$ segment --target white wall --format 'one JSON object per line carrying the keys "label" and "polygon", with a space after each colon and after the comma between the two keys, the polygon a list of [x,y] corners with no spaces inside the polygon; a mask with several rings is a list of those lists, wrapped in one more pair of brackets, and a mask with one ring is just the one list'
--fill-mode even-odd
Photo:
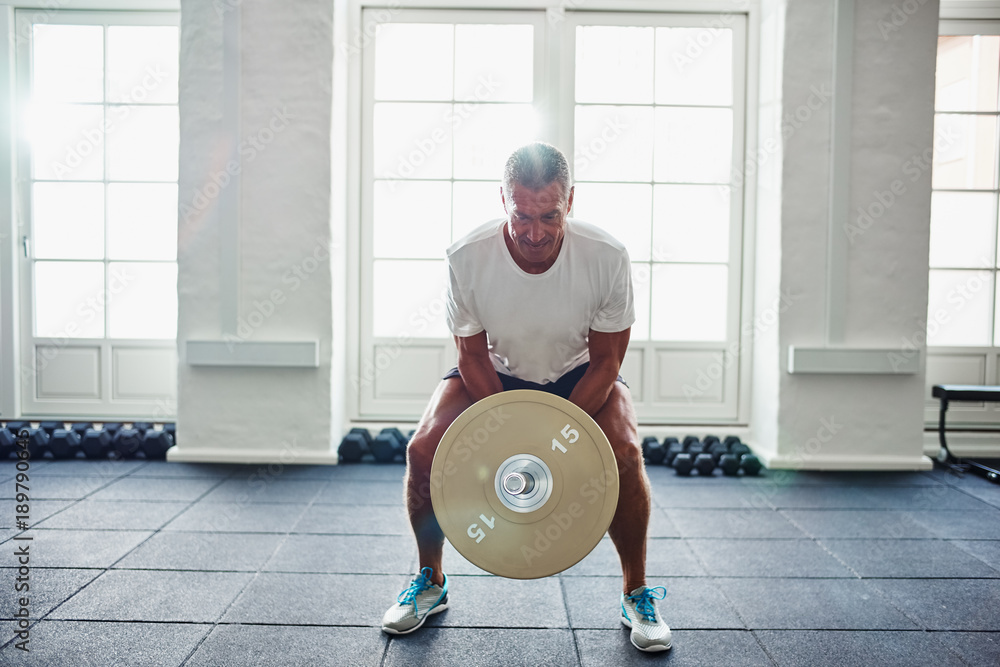
{"label": "white wall", "polygon": [[[332,304],[331,225],[332,2],[302,1],[293,5],[256,0],[209,3],[191,0],[182,3],[180,108],[181,118],[178,345],[180,353],[177,449],[171,451],[171,460],[318,462],[333,461],[331,410]],[[316,367],[243,366],[225,354],[245,343],[267,343],[260,355],[278,365],[289,342],[316,342]],[[239,21],[238,120],[225,107],[225,77],[233,75],[234,59],[226,60],[223,45],[224,20]],[[188,364],[190,341],[224,341],[228,344],[213,365]],[[211,183],[227,181],[227,140],[233,136],[243,143],[241,172],[220,189]],[[238,188],[238,209],[227,209],[230,188]]]}

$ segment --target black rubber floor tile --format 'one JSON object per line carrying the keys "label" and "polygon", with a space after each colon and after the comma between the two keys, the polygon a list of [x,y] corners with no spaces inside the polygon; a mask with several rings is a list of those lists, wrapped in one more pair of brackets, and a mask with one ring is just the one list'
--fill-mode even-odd
{"label": "black rubber floor tile", "polygon": [[[101,573],[97,570],[63,569],[31,569],[26,578],[24,574],[13,568],[2,568],[0,572],[0,585],[5,594],[0,597],[0,617],[7,619],[15,618],[20,609],[19,599],[27,596],[28,602],[29,618],[36,619],[41,618]],[[6,563],[16,563],[16,558],[5,559]],[[17,586],[29,586],[26,590],[18,591]]]}
{"label": "black rubber floor tile", "polygon": [[522,667],[566,667],[578,664],[573,639],[569,630],[555,629],[507,629],[503,628],[475,629],[456,628],[452,629],[424,628],[410,635],[396,637],[391,640],[383,665],[387,667],[411,667],[415,665],[452,665]]}
{"label": "black rubber floor tile", "polygon": [[887,508],[904,509],[912,511],[934,510],[985,511],[995,512],[996,508],[962,491],[943,485],[937,485],[920,488],[914,487],[901,488],[875,487],[867,489],[865,495],[871,500],[873,508]]}
{"label": "black rubber floor tile", "polygon": [[[907,472],[903,471],[805,471],[775,470],[768,472],[768,476],[778,485],[854,486],[933,486],[942,484],[941,481],[920,471]],[[741,477],[740,482],[753,483],[759,481],[752,478]]]}
{"label": "black rubber floor tile", "polygon": [[[729,602],[709,578],[677,579],[649,580],[648,584],[655,587],[661,585],[666,589],[665,599],[656,601],[656,606],[665,622],[672,628],[696,629],[701,628],[726,628],[743,629],[744,625]],[[621,577],[562,577],[562,581],[571,627],[578,629],[603,629],[620,627],[622,582]]]}
{"label": "black rubber floor tile", "polygon": [[238,477],[233,477],[222,482],[201,499],[200,502],[212,503],[223,502],[252,503],[290,503],[307,505],[328,482],[317,480],[285,481],[279,479],[267,480],[262,478],[249,480]]}
{"label": "black rubber floor tile", "polygon": [[62,621],[44,620],[30,629],[30,653],[25,653],[10,646],[0,650],[0,665],[72,665],[76,667],[105,667],[109,665],[126,665],[138,667],[159,667],[180,665],[200,641],[211,630],[212,626],[186,623],[174,624]]}
{"label": "black rubber floor tile", "polygon": [[83,500],[36,525],[45,528],[63,528],[125,530],[157,530],[180,513],[190,504],[186,502],[152,501],[105,501]]}
{"label": "black rubber floor tile", "polygon": [[755,633],[760,642],[779,665],[809,665],[813,667],[840,667],[844,665],[905,665],[909,667],[960,667],[964,663],[940,641],[937,634],[918,631],[896,632],[874,631],[849,631],[841,632],[819,631],[772,631],[762,630]]}
{"label": "black rubber floor tile", "polygon": [[151,535],[151,531],[107,531],[54,529],[48,530],[39,529],[28,532],[34,539],[30,542],[31,558],[31,567],[80,568],[106,568],[123,556]]}
{"label": "black rubber floor tile", "polygon": [[919,538],[935,537],[933,533],[915,519],[912,513],[896,510],[794,510],[786,509],[779,512],[812,537],[821,538]]}
{"label": "black rubber floor tile", "polygon": [[947,632],[934,634],[953,651],[959,655],[967,664],[976,667],[995,667],[1000,664],[1000,633],[979,632],[975,633]]}
{"label": "black rubber floor tile", "polygon": [[200,478],[223,479],[230,477],[243,466],[235,466],[228,464],[181,462],[155,461],[143,461],[141,466],[129,473],[129,477],[138,478]]}
{"label": "black rubber floor tile", "polygon": [[427,620],[426,626],[439,627],[540,628],[569,628],[568,619],[558,578],[553,577],[531,580],[518,580],[495,577],[461,576],[449,576],[449,608],[445,612],[434,615]]}
{"label": "black rubber floor tile", "polygon": [[118,477],[129,474],[146,465],[147,461],[132,459],[114,460],[110,459],[92,460],[77,458],[78,459],[50,461],[45,466],[35,470],[36,465],[32,461],[31,468],[40,476],[102,477],[109,481]]}
{"label": "black rubber floor tile", "polygon": [[252,571],[256,572],[262,567],[276,550],[283,539],[283,535],[267,534],[177,532],[161,532],[153,536],[115,565],[116,568],[129,569]]}
{"label": "black rubber floor tile", "polygon": [[770,509],[771,505],[765,494],[755,488],[729,483],[721,478],[717,480],[707,480],[701,483],[690,485],[681,484],[668,486],[653,485],[653,497],[656,504],[663,509],[679,508],[724,509],[733,508],[740,509],[745,508]]}
{"label": "black rubber floor tile", "polygon": [[278,627],[245,625],[241,626],[218,626],[185,664],[185,667],[243,667],[249,665],[280,665],[284,667],[365,666],[376,666],[380,664],[388,639],[379,630],[363,628]]}
{"label": "black rubber floor tile", "polygon": [[357,464],[346,463],[333,466],[324,466],[330,479],[346,479],[354,481],[372,481],[401,482],[405,476],[406,466],[401,464],[386,465],[371,463],[363,463]]}
{"label": "black rubber floor tile", "polygon": [[672,632],[672,648],[666,653],[644,653],[637,650],[630,642],[628,629],[621,625],[621,629],[611,630],[579,630],[575,633],[583,667],[606,667],[611,665],[626,667],[637,665],[666,664],[683,667],[769,667],[773,664],[759,646],[750,632],[726,630],[714,631],[681,630]]}
{"label": "black rubber floor tile", "polygon": [[398,506],[376,505],[315,505],[308,507],[292,528],[293,533],[334,534],[401,535],[412,535],[410,524],[402,503]]}
{"label": "black rubber floor tile", "polygon": [[412,538],[404,536],[302,535],[289,535],[281,546],[264,567],[264,571],[295,572],[320,572],[338,574],[410,574],[416,553],[416,547]]}
{"label": "black rubber floor tile", "polygon": [[957,540],[950,542],[957,547],[977,558],[988,565],[1000,574],[1000,540]]}
{"label": "black rubber floor tile", "polygon": [[402,480],[396,482],[372,480],[336,479],[331,480],[318,494],[313,502],[323,504],[340,504],[355,505],[359,504],[399,506],[403,504],[403,485]]}
{"label": "black rubber floor tile", "polygon": [[768,509],[672,509],[666,511],[682,537],[707,538],[804,538],[808,536],[778,512]]}
{"label": "black rubber floor tile", "polygon": [[869,582],[855,579],[717,579],[717,584],[750,629],[912,630],[918,627],[879,593]]}
{"label": "black rubber floor tile", "polygon": [[407,587],[412,577],[405,576],[262,573],[255,578],[227,612],[223,619],[224,623],[252,623],[306,625],[343,625],[380,627],[382,616],[396,601],[399,593]]}
{"label": "black rubber floor tile", "polygon": [[248,573],[111,570],[105,573],[56,610],[51,617],[58,619],[180,622],[204,623],[216,621],[254,575]]}
{"label": "black rubber floor tile", "polygon": [[984,631],[1000,631],[1000,579],[928,579],[924,580],[902,579],[873,579],[872,584],[887,594],[896,606],[930,630]]}
{"label": "black rubber floor tile", "polygon": [[647,533],[647,537],[652,538],[675,538],[680,537],[680,533],[677,527],[665,511],[654,505],[651,508],[650,519]]}
{"label": "black rubber floor tile", "polygon": [[144,500],[167,501],[194,501],[220,483],[220,480],[211,478],[180,478],[176,479],[127,477],[117,480],[89,497],[93,500]]}
{"label": "black rubber floor tile", "polygon": [[289,504],[235,503],[204,503],[198,502],[165,526],[164,531],[241,532],[282,533],[288,532],[305,510],[305,506]]}
{"label": "black rubber floor tile", "polygon": [[[31,500],[29,504],[29,512],[27,521],[29,528],[40,523],[47,518],[72,505],[75,501],[67,499],[68,500]],[[5,527],[15,527],[18,514],[16,508],[17,504],[14,500],[7,502],[0,502],[0,523]]]}
{"label": "black rubber floor tile", "polygon": [[864,540],[842,540],[829,539],[820,541],[822,545],[863,578],[913,578],[918,577],[955,578],[1000,577],[1000,573],[957,547],[947,542],[933,539]]}
{"label": "black rubber floor tile", "polygon": [[[32,502],[40,500],[76,500],[84,497],[107,485],[114,484],[115,478],[109,477],[86,477],[40,476],[30,478],[27,493]],[[8,483],[0,486],[0,498],[13,500],[15,496],[15,484]]]}
{"label": "black rubber floor tile", "polygon": [[812,540],[808,539],[789,540],[785,539],[760,540],[752,539],[733,540],[728,539],[688,539],[687,543],[714,577],[795,577],[812,578],[853,577],[857,576]]}
{"label": "black rubber floor tile", "polygon": [[914,520],[925,527],[938,537],[948,539],[1000,539],[1000,510],[989,510],[982,512],[941,511],[931,511],[917,512],[912,515]]}
{"label": "black rubber floor tile", "polygon": [[325,481],[333,477],[336,466],[332,465],[292,464],[272,464],[244,465],[234,467],[232,479],[275,481]]}
{"label": "black rubber floor tile", "polygon": [[[651,577],[696,576],[703,576],[707,574],[683,540],[663,538],[649,538],[647,542],[646,565],[647,575]],[[577,564],[562,573],[569,576],[621,576],[621,560],[610,538],[604,538],[589,555]]]}
{"label": "black rubber floor tile", "polygon": [[457,551],[450,542],[446,539],[443,550],[442,567],[445,573],[450,576],[455,575],[462,575],[495,576],[490,573],[480,568],[469,561]]}

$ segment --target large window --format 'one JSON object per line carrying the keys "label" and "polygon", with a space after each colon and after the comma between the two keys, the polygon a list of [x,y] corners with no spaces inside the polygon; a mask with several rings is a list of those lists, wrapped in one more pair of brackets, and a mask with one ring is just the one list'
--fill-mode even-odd
{"label": "large window", "polygon": [[31,27],[18,52],[20,143],[19,175],[22,228],[24,304],[23,412],[105,415],[151,412],[150,401],[172,398],[175,372],[171,364],[177,319],[178,42],[177,16],[173,14],[23,13],[18,24]]}
{"label": "large window", "polygon": [[454,364],[454,348],[444,321],[444,248],[483,222],[503,216],[498,177],[512,148],[535,139],[552,142],[572,158],[576,193],[573,216],[602,226],[626,244],[632,259],[637,311],[625,372],[641,414],[646,421],[737,422],[740,417],[739,389],[742,265],[745,78],[745,21],[743,16],[652,14],[443,11],[374,11],[362,13],[363,31],[374,36],[363,54],[362,107],[359,343],[357,377],[358,418],[408,418],[418,416],[441,374]]}

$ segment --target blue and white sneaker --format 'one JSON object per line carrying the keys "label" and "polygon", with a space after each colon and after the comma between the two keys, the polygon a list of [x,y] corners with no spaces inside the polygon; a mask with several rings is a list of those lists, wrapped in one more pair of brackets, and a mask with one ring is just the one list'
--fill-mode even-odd
{"label": "blue and white sneaker", "polygon": [[400,593],[395,604],[383,615],[382,630],[390,634],[406,634],[414,631],[421,627],[428,616],[445,610],[448,606],[448,584],[447,575],[444,575],[443,587],[435,586],[430,579],[433,573],[430,567],[425,567],[406,589]]}
{"label": "blue and white sneaker", "polygon": [[621,601],[621,622],[631,629],[630,638],[632,644],[641,651],[652,652],[666,651],[671,648],[671,630],[660,617],[656,610],[654,600],[663,600],[667,591],[664,587],[649,588],[642,585],[628,595],[622,594]]}

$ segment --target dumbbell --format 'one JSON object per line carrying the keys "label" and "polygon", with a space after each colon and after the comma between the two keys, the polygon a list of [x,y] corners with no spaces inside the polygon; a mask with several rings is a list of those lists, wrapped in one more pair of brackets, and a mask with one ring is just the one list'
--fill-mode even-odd
{"label": "dumbbell", "polygon": [[763,467],[763,464],[755,454],[749,453],[741,456],[740,465],[746,475],[754,476],[758,475]]}
{"label": "dumbbell", "polygon": [[119,422],[112,422],[108,423],[103,423],[103,430],[107,431],[113,438],[118,431],[123,428],[123,424]]}
{"label": "dumbbell", "polygon": [[142,436],[139,431],[133,428],[126,428],[122,427],[112,437],[112,451],[117,454],[119,458],[132,458],[139,452],[142,441]]}
{"label": "dumbbell", "polygon": [[112,437],[108,431],[91,428],[86,430],[81,440],[80,447],[87,459],[101,459],[106,457],[110,448]]}
{"label": "dumbbell", "polygon": [[341,442],[338,449],[338,460],[341,462],[359,462],[368,451],[372,438],[368,430],[361,428],[352,428],[344,437]]}
{"label": "dumbbell", "polygon": [[16,438],[11,432],[6,429],[0,429],[0,460],[9,458],[10,454],[16,450]]}
{"label": "dumbbell", "polygon": [[648,463],[656,465],[662,464],[666,455],[666,448],[660,443],[656,437],[648,436],[643,439],[642,448],[644,458]]}
{"label": "dumbbell", "polygon": [[54,459],[68,459],[75,458],[80,450],[81,439],[75,431],[61,428],[54,430],[48,444],[48,448]]}
{"label": "dumbbell", "polygon": [[734,476],[738,474],[740,467],[740,458],[734,454],[730,453],[726,453],[721,456],[719,462],[719,466],[725,476]]}
{"label": "dumbbell", "polygon": [[694,468],[694,460],[689,452],[681,452],[676,455],[673,460],[673,467],[678,476],[689,476]]}
{"label": "dumbbell", "polygon": [[47,450],[49,442],[49,436],[42,428],[30,428],[28,436],[28,451],[31,458],[34,459],[42,458]]}
{"label": "dumbbell", "polygon": [[153,424],[149,422],[135,422],[132,424],[132,428],[138,431],[142,434],[149,430],[153,430],[154,428]]}
{"label": "dumbbell", "polygon": [[147,459],[151,459],[162,460],[166,458],[166,453],[174,444],[172,436],[167,431],[150,428],[143,433],[140,445],[140,447]]}
{"label": "dumbbell", "polygon": [[684,451],[691,454],[693,459],[697,457],[697,455],[705,452],[705,446],[703,442],[695,436],[690,435],[685,437],[683,442],[684,446]]}
{"label": "dumbbell", "polygon": [[683,444],[675,437],[666,437],[663,442],[666,449],[666,451],[664,463],[668,466],[672,466],[676,456],[684,451],[683,448]]}
{"label": "dumbbell", "polygon": [[168,433],[171,437],[175,445],[177,444],[176,425],[175,423],[165,423],[163,430]]}
{"label": "dumbbell", "polygon": [[716,464],[712,454],[706,452],[704,453],[698,454],[694,461],[694,467],[698,472],[700,476],[710,476],[713,474]]}
{"label": "dumbbell", "polygon": [[64,429],[66,425],[62,422],[52,421],[44,421],[39,424],[39,428],[45,431],[47,435],[51,438],[57,429]]}
{"label": "dumbbell", "polygon": [[718,437],[714,435],[707,435],[701,439],[701,440],[706,449],[709,450],[713,444],[721,441]]}
{"label": "dumbbell", "polygon": [[733,435],[728,435],[722,442],[726,445],[727,449],[731,451],[733,445],[738,444],[742,444],[741,439],[737,436]]}
{"label": "dumbbell", "polygon": [[717,439],[706,448],[706,452],[712,456],[714,464],[718,465],[722,456],[728,452],[727,447]]}
{"label": "dumbbell", "polygon": [[88,422],[78,422],[72,424],[71,430],[77,433],[78,436],[82,439],[88,429],[93,428],[93,424]]}
{"label": "dumbbell", "polygon": [[7,423],[6,430],[16,437],[18,433],[22,430],[30,429],[31,427],[30,422],[24,421],[11,421]]}
{"label": "dumbbell", "polygon": [[405,454],[406,438],[398,428],[391,427],[382,429],[379,434],[371,442],[369,447],[375,460],[381,463],[389,463],[393,462],[397,455]]}
{"label": "dumbbell", "polygon": [[749,447],[741,442],[736,442],[729,448],[729,453],[737,457],[739,460],[743,455],[751,453],[751,451]]}

